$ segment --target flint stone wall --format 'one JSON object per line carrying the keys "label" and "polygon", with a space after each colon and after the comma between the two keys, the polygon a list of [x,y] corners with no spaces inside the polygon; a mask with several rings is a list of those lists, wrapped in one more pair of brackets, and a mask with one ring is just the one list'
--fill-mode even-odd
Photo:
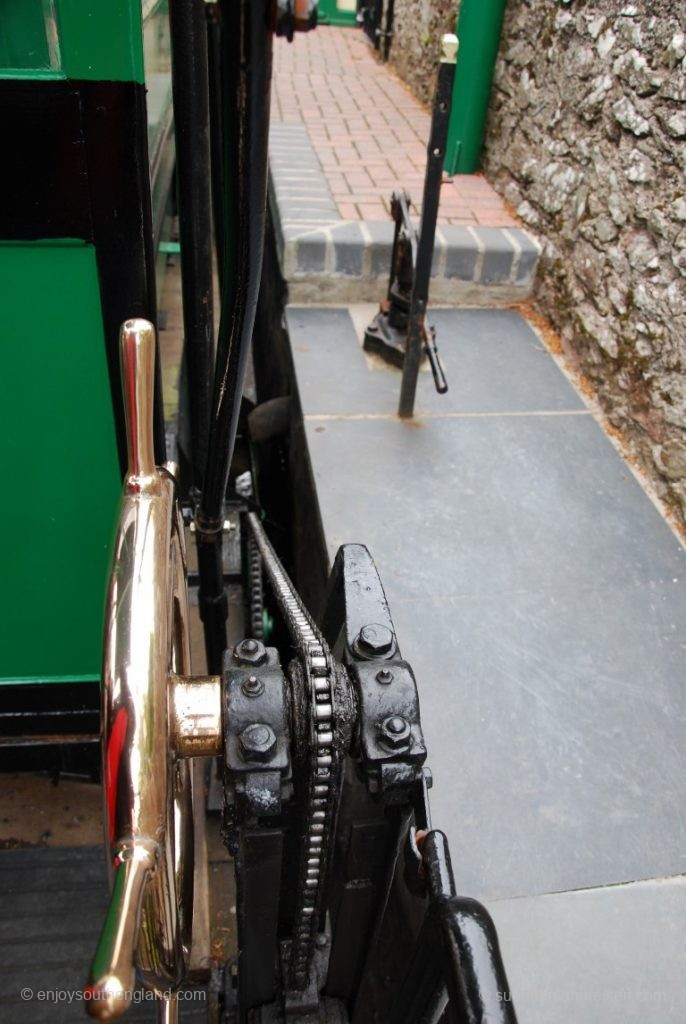
{"label": "flint stone wall", "polygon": [[686,6],[682,0],[643,0],[637,3],[534,0],[518,0],[508,5],[495,76],[484,156],[484,172],[545,244],[536,298],[596,388],[612,424],[621,429],[659,489],[684,521],[686,514],[686,36]]}
{"label": "flint stone wall", "polygon": [[[395,0],[392,43],[389,56],[389,63],[420,100],[428,106],[432,104],[436,87],[438,67],[440,59],[440,41],[443,34],[455,32],[456,20],[459,5],[453,0]],[[388,0],[385,2],[382,24],[385,28],[385,10]]]}

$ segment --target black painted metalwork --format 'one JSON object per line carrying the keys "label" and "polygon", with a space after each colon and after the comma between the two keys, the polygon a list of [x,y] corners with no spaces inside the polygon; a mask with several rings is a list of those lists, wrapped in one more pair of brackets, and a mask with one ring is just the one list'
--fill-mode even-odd
{"label": "black painted metalwork", "polygon": [[393,37],[394,9],[394,4],[395,0],[386,0],[385,11],[386,11],[385,28],[381,34],[383,41],[382,52],[384,61],[388,61]]}
{"label": "black painted metalwork", "polygon": [[[418,244],[418,237],[410,218],[410,198],[408,192],[394,192],[391,201],[391,211],[395,221],[395,227],[391,261],[391,275],[386,299],[381,305],[379,312],[364,332],[364,350],[376,353],[389,363],[403,370],[410,336],[413,326],[413,312],[412,307]],[[420,329],[424,353],[429,361],[436,389],[441,395],[449,389],[438,354],[435,337],[435,328],[425,317]]]}
{"label": "black painted metalwork", "polygon": [[367,0],[361,6],[358,13],[358,20],[362,25],[364,31],[376,50],[380,52],[384,61],[388,61],[393,35],[394,9],[394,0],[371,0]]}
{"label": "black painted metalwork", "polygon": [[333,933],[327,992],[346,999],[352,1024],[375,1024],[380,1020],[395,1024],[437,1024],[440,1020],[470,1024],[515,1024],[515,1017],[493,924],[484,908],[475,901],[456,897],[446,838],[431,829],[427,790],[432,778],[423,765],[426,754],[422,741],[417,690],[410,666],[403,662],[381,581],[366,547],[348,544],[339,550],[330,579],[322,627],[334,651],[344,664],[355,691],[357,741],[350,754],[356,769],[345,773],[332,865],[330,912]]}
{"label": "black painted metalwork", "polygon": [[383,0],[367,0],[360,8],[358,15],[365,33],[376,50],[380,49],[381,25],[383,10]]}
{"label": "black painted metalwork", "polygon": [[202,491],[208,444],[213,348],[212,225],[210,194],[210,145],[209,130],[208,39],[204,0],[169,0],[169,11],[172,54],[172,80],[177,160],[177,193],[181,255],[185,361],[189,392],[192,482],[197,491]]}
{"label": "black painted metalwork", "polygon": [[[336,786],[336,813],[319,834],[328,851],[323,902],[317,914],[314,952],[304,986],[292,986],[288,969],[297,904],[300,836],[312,826],[307,812],[312,741],[306,693],[309,684],[300,652],[283,674],[277,650],[247,638],[226,654],[223,673],[226,789],[225,836],[236,863],[239,954],[237,1024],[246,1024],[258,1010],[263,1020],[315,1020],[354,1024],[517,1024],[493,924],[485,909],[475,901],[456,896],[446,838],[432,828],[428,803],[431,775],[426,767],[417,688],[411,667],[403,660],[381,581],[368,549],[359,544],[340,547],[330,576],[322,619],[322,632],[334,659],[333,712],[324,709],[334,733],[327,743],[345,767]],[[317,884],[322,865],[318,859],[312,884]]]}
{"label": "black painted metalwork", "polygon": [[220,322],[218,336],[213,401],[203,490],[196,518],[200,583],[199,597],[209,672],[220,673],[222,654],[226,646],[226,622],[228,607],[223,586],[221,543],[223,509],[235,440],[245,373],[252,335],[261,273],[266,211],[267,157],[272,40],[275,15],[272,0],[242,1],[237,5],[221,2],[221,88],[223,213],[224,219]]}
{"label": "black painted metalwork", "polygon": [[[425,321],[428,302],[430,279],[441,186],[455,69],[454,61],[442,61],[439,66],[438,81],[433,107],[422,203],[422,215],[414,271],[414,279],[410,306],[409,325],[398,414],[407,419],[413,415],[417,380],[423,347],[431,354],[431,343],[427,341]],[[438,386],[442,375],[437,375],[438,361],[430,356],[437,391],[447,390],[447,385]]]}
{"label": "black painted metalwork", "polygon": [[423,355],[428,358],[436,389],[441,395],[449,389],[438,354],[434,328],[426,318],[445,148],[447,137],[455,63],[445,60],[440,64],[427,157],[420,230],[418,235],[411,221],[410,213],[411,199],[406,191],[393,192],[391,203],[391,214],[395,223],[388,291],[378,313],[365,331],[364,348],[379,355],[387,361],[403,370],[399,411],[401,418],[413,415],[418,372]]}
{"label": "black painted metalwork", "polygon": [[221,281],[223,273],[224,237],[222,137],[221,92],[221,9],[217,3],[206,3],[208,64],[210,119],[210,153],[212,208],[215,249],[219,279]]}
{"label": "black painted metalwork", "polygon": [[410,964],[397,991],[388,1020],[389,1024],[436,1024],[452,1021],[462,1024],[516,1024],[516,1017],[493,922],[485,908],[475,900],[457,897],[447,840],[441,831],[430,831],[418,838],[422,879],[426,892],[428,904],[422,925],[416,940]]}
{"label": "black painted metalwork", "polygon": [[225,654],[223,678],[224,727],[225,837],[236,862],[237,908],[239,934],[238,973],[238,1001],[241,1014],[275,999],[278,956],[278,926],[284,838],[283,802],[292,794],[291,748],[292,742],[286,678],[282,672],[277,651],[250,637]]}
{"label": "black painted metalwork", "polygon": [[235,437],[246,366],[254,321],[261,270],[266,208],[267,160],[273,17],[271,0],[241,1],[239,5],[222,2],[222,107],[224,158],[224,204],[226,223],[223,279],[221,288],[222,302],[208,460],[198,521],[202,529],[220,525]]}

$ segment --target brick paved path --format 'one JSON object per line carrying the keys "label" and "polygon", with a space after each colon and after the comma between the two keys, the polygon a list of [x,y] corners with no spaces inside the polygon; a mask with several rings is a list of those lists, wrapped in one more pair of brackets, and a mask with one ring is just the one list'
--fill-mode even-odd
{"label": "brick paved path", "polygon": [[[389,67],[377,59],[361,29],[320,26],[315,31],[297,36],[292,45],[280,40],[275,48],[272,123],[295,125],[304,124],[324,172],[339,215],[344,220],[380,221],[388,218],[391,191],[402,186],[411,193],[415,214],[419,213],[431,116]],[[438,223],[506,228],[517,226],[519,222],[509,214],[501,198],[482,175],[461,175],[443,181]]]}

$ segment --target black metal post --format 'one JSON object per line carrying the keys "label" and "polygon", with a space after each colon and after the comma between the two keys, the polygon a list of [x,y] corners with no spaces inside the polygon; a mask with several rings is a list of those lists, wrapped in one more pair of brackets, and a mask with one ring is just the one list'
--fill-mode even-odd
{"label": "black metal post", "polygon": [[433,107],[430,137],[427,149],[427,164],[423,193],[421,223],[414,272],[414,281],[410,309],[408,334],[405,353],[398,415],[403,418],[411,418],[413,414],[418,374],[424,346],[426,312],[428,303],[429,288],[444,159],[455,70],[455,54],[447,56],[444,50],[439,69],[438,82]]}
{"label": "black metal post", "polygon": [[207,33],[204,0],[170,0],[169,9],[172,50],[172,77],[176,146],[179,220],[185,348],[190,400],[191,460],[194,488],[201,491],[207,454],[213,349],[213,324],[210,177],[209,116]]}
{"label": "black metal post", "polygon": [[210,110],[210,152],[211,174],[212,206],[215,248],[219,279],[221,282],[223,269],[224,243],[222,136],[221,99],[221,9],[217,3],[206,3],[208,46],[209,96]]}
{"label": "black metal post", "polygon": [[388,62],[389,58],[393,33],[394,11],[394,0],[387,0],[386,9],[386,13],[385,30],[383,34],[383,60]]}
{"label": "black metal post", "polygon": [[227,602],[222,579],[222,535],[224,504],[236,434],[245,373],[252,336],[261,274],[265,225],[267,181],[267,154],[273,30],[275,18],[273,0],[221,0],[221,93],[224,242],[221,294],[221,307],[212,413],[202,496],[196,517],[200,578],[199,604],[204,626],[209,672],[219,674],[226,641]]}

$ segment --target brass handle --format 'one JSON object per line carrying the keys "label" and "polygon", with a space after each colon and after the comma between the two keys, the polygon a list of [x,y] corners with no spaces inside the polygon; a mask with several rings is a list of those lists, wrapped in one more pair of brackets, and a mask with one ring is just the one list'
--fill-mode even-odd
{"label": "brass handle", "polygon": [[135,956],[144,891],[156,856],[154,848],[147,849],[140,844],[130,850],[126,859],[119,861],[114,871],[110,904],[92,969],[93,980],[88,989],[89,1000],[88,1005],[92,1015],[103,1021],[114,1020],[129,1007],[135,986]]}
{"label": "brass handle", "polygon": [[127,439],[128,471],[125,488],[128,493],[135,492],[154,482],[155,472],[153,425],[155,346],[155,332],[152,323],[142,319],[132,319],[124,322],[120,334],[120,357]]}

